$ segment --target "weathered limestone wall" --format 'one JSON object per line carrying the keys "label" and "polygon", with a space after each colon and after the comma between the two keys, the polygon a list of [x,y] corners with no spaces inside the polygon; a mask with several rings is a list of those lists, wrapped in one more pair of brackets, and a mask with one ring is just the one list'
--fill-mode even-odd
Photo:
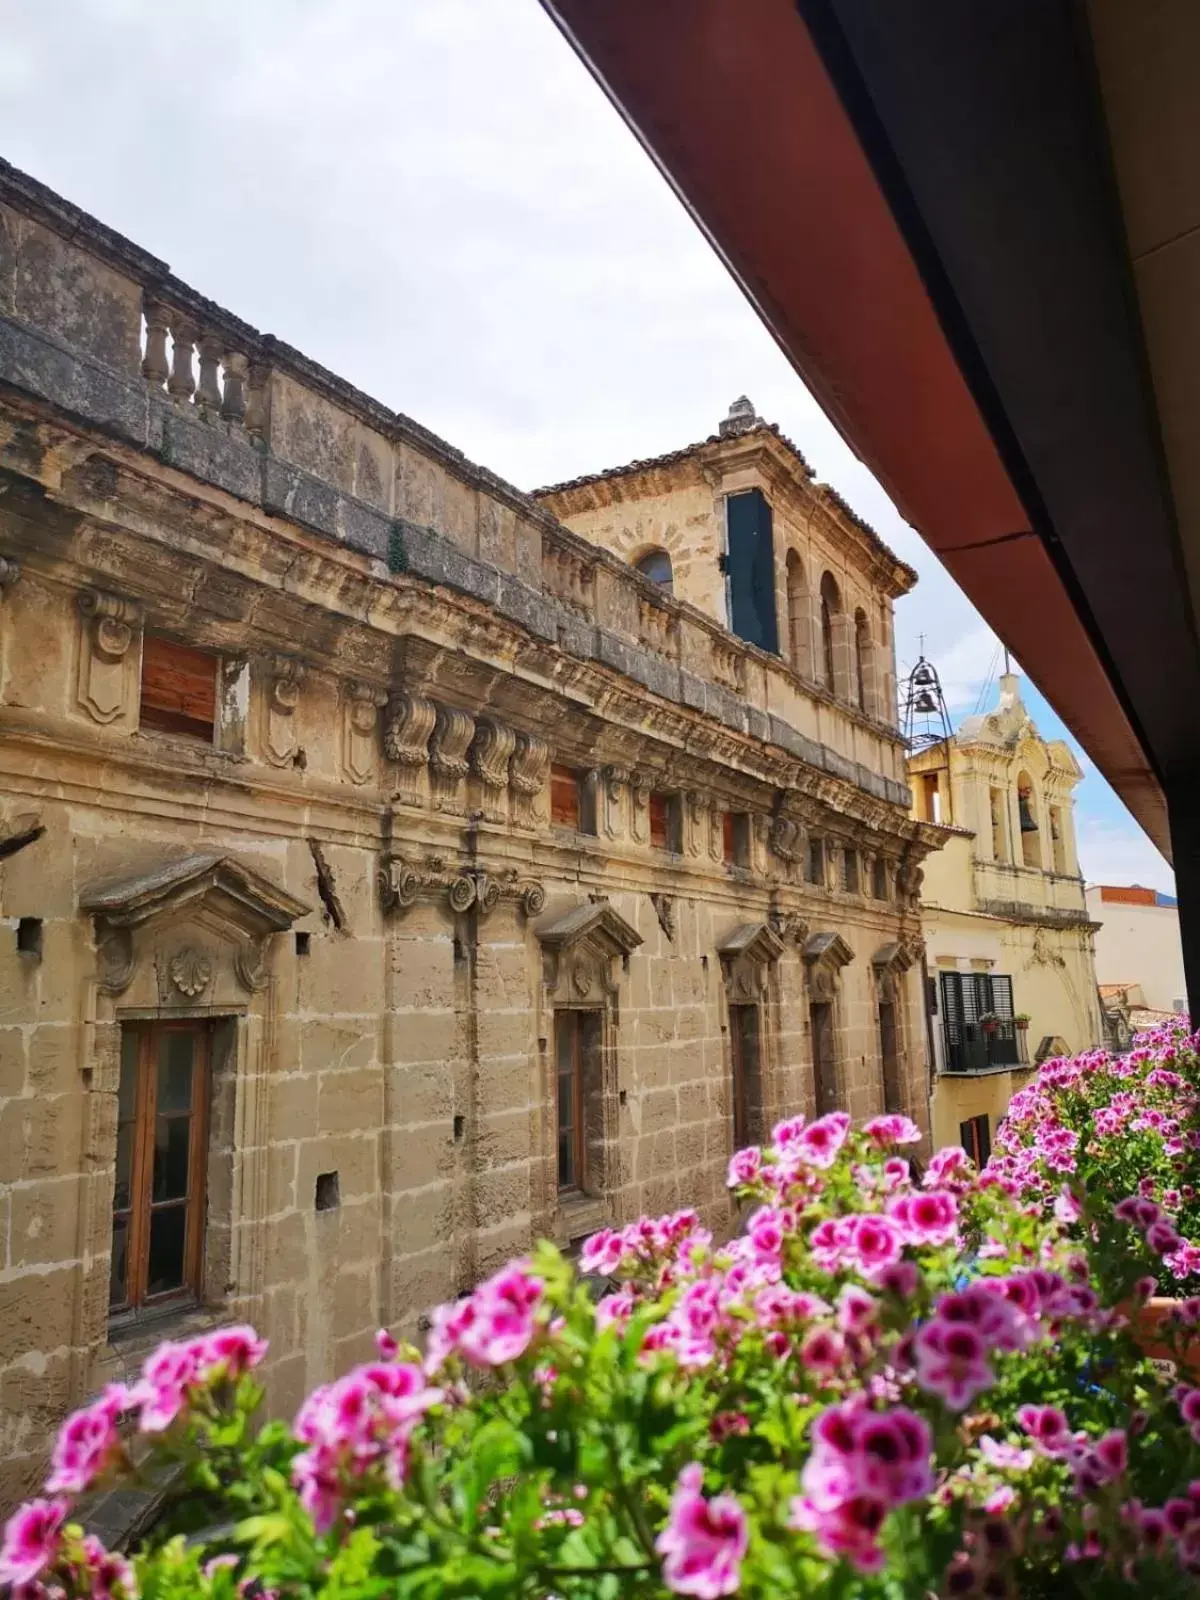
{"label": "weathered limestone wall", "polygon": [[[917,864],[942,835],[908,818],[893,743],[829,746],[795,677],[685,606],[657,603],[637,577],[445,445],[179,285],[161,264],[10,169],[0,167],[0,1504],[35,1484],[57,1419],[167,1334],[244,1316],[270,1336],[269,1404],[287,1415],[305,1390],[364,1353],[378,1324],[417,1334],[426,1311],[547,1233],[568,1243],[647,1208],[694,1203],[717,1230],[732,1223],[722,1180],[733,1137],[729,1004],[760,1008],[764,1121],[815,1105],[809,1004],[833,1006],[837,1100],[859,1115],[884,1105],[878,1003],[897,1006],[903,1109],[927,1121],[918,968]],[[137,1025],[209,1023],[213,1076],[207,1104],[199,1283],[162,1318],[108,1316],[122,1039]],[[557,1190],[554,1014],[585,1006],[603,1020],[595,1112],[601,1179],[576,1196]],[[218,695],[212,740],[153,730],[146,721],[141,660],[148,635],[211,653]],[[549,806],[551,760],[584,769],[601,802],[594,836],[552,825]],[[651,843],[648,806],[657,791],[679,808],[677,849]],[[746,819],[748,860],[726,863],[721,829],[726,812]],[[825,847],[818,882],[804,865],[810,838]]]}

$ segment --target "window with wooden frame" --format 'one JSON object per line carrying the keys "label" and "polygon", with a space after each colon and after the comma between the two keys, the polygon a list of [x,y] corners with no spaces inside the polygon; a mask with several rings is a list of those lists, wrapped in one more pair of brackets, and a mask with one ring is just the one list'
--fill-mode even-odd
{"label": "window with wooden frame", "polygon": [[824,841],[820,838],[810,834],[807,843],[805,861],[805,878],[808,883],[824,887],[826,878]]}
{"label": "window with wooden frame", "polygon": [[872,871],[872,882],[873,896],[878,900],[887,900],[889,896],[888,871],[886,862],[882,856],[875,856]]}
{"label": "window with wooden frame", "polygon": [[115,1315],[199,1295],[203,1255],[211,1030],[207,1023],[127,1024],[122,1030],[109,1311]]}
{"label": "window with wooden frame", "polygon": [[217,656],[213,653],[181,645],[147,633],[143,639],[139,723],[140,728],[193,737],[212,743],[215,737]]}
{"label": "window with wooden frame", "polygon": [[723,819],[723,848],[724,862],[726,866],[745,868],[750,867],[750,815],[744,812],[725,812]]}
{"label": "window with wooden frame", "polygon": [[763,1107],[760,1038],[760,1007],[755,1004],[730,1004],[729,1021],[733,1097],[733,1137],[735,1149],[740,1149],[761,1137]]}
{"label": "window with wooden frame", "polygon": [[989,1158],[991,1146],[988,1114],[982,1113],[960,1123],[960,1144],[978,1168],[982,1169]]}
{"label": "window with wooden frame", "polygon": [[842,886],[845,892],[857,894],[859,890],[859,859],[857,851],[850,847],[844,847],[842,853]]}
{"label": "window with wooden frame", "polygon": [[649,798],[650,843],[653,847],[678,853],[682,852],[682,805],[680,795],[653,791]]}
{"label": "window with wooden frame", "polygon": [[596,834],[596,811],[594,786],[589,773],[561,764],[551,766],[551,820],[553,825],[589,835]]}
{"label": "window with wooden frame", "polygon": [[598,1090],[603,1021],[600,1011],[560,1010],[555,1013],[555,1043],[557,1122],[557,1187],[560,1192],[588,1193],[598,1176],[589,1157],[589,1124],[595,1126],[597,1115],[595,1099]]}

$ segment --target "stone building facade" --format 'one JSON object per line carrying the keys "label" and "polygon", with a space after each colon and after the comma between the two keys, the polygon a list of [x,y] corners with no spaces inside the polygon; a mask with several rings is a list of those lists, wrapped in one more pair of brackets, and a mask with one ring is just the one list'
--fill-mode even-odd
{"label": "stone building facade", "polygon": [[928,862],[921,915],[931,981],[931,1026],[936,1074],[931,1116],[935,1144],[963,1143],[976,1156],[986,1153],[1013,1092],[1028,1080],[1037,1064],[1049,1056],[1085,1050],[1105,1043],[1094,955],[1096,926],[1087,905],[1077,857],[1073,791],[1083,775],[1067,743],[1041,737],[1024,704],[1017,675],[1005,673],[994,709],[965,718],[954,735],[914,754],[908,761],[915,815],[936,821],[950,831],[944,847]]}
{"label": "stone building facade", "polygon": [[[380,1323],[414,1335],[427,1308],[463,1290],[542,1234],[571,1244],[605,1221],[690,1203],[718,1230],[732,1223],[723,1177],[734,1137],[751,1138],[781,1114],[841,1104],[860,1115],[893,1104],[926,1122],[918,950],[918,866],[942,831],[910,818],[894,715],[837,699],[780,657],[735,638],[708,609],[675,598],[423,429],[197,295],[155,258],[13,169],[0,164],[0,1456],[0,1502],[35,1483],[56,1421],[163,1335],[217,1319],[249,1319],[270,1337],[269,1405],[287,1415],[306,1389],[365,1353]],[[849,531],[845,559],[866,594],[883,557]]]}

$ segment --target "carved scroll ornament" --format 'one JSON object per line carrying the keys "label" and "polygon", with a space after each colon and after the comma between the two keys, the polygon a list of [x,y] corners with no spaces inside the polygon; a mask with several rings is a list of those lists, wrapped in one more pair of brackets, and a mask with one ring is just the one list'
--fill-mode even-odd
{"label": "carved scroll ornament", "polygon": [[381,901],[386,911],[404,911],[421,899],[437,899],[444,896],[451,913],[465,913],[475,906],[484,916],[504,900],[514,901],[526,916],[539,915],[545,905],[545,889],[539,881],[522,877],[515,868],[493,873],[475,864],[455,865],[438,856],[430,856],[423,862],[399,855],[384,857],[378,873]]}

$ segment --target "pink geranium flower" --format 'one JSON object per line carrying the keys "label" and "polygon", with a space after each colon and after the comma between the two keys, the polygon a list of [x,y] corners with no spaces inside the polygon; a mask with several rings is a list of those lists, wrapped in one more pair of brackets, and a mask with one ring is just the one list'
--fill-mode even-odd
{"label": "pink geranium flower", "polygon": [[852,1121],[845,1112],[832,1112],[808,1125],[798,1137],[795,1143],[795,1154],[809,1165],[822,1169],[831,1167],[847,1136]]}
{"label": "pink geranium flower", "polygon": [[121,1455],[122,1445],[117,1423],[121,1415],[130,1408],[134,1398],[133,1392],[122,1385],[108,1385],[98,1400],[69,1416],[60,1430],[53,1452],[46,1488],[51,1493],[82,1493]]}
{"label": "pink geranium flower", "polygon": [[726,1493],[707,1500],[702,1493],[703,1469],[699,1463],[692,1463],[681,1471],[671,1501],[668,1520],[654,1546],[663,1559],[663,1579],[670,1592],[710,1600],[738,1592],[741,1564],[749,1542],[745,1515],[736,1497]]}
{"label": "pink geranium flower", "polygon": [[898,1195],[888,1203],[888,1214],[898,1226],[905,1241],[914,1245],[939,1245],[952,1242],[957,1237],[958,1204],[953,1194],[944,1189]]}
{"label": "pink geranium flower", "polygon": [[33,1583],[55,1560],[61,1547],[62,1531],[67,1512],[67,1502],[60,1498],[47,1499],[39,1498],[25,1503],[7,1521],[0,1550],[0,1585],[18,1586]]}
{"label": "pink geranium flower", "polygon": [[1058,1407],[1027,1405],[1018,1409],[1017,1420],[1034,1441],[1035,1445],[1045,1454],[1055,1456],[1063,1455],[1070,1446],[1072,1436],[1064,1414]]}
{"label": "pink geranium flower", "polygon": [[896,1114],[887,1114],[870,1119],[864,1126],[863,1130],[867,1137],[881,1147],[919,1143],[922,1137],[921,1131],[910,1118]]}
{"label": "pink geranium flower", "polygon": [[924,1389],[939,1396],[950,1409],[960,1411],[995,1381],[993,1371],[987,1359],[987,1347],[977,1328],[966,1323],[956,1323],[937,1318],[920,1329],[914,1341],[917,1383]]}
{"label": "pink geranium flower", "polygon": [[899,1260],[903,1246],[902,1232],[889,1217],[876,1214],[864,1214],[849,1219],[848,1235],[845,1250],[845,1257],[867,1280],[873,1280],[884,1270]]}
{"label": "pink geranium flower", "polygon": [[758,1177],[762,1164],[762,1151],[757,1147],[753,1146],[736,1151],[730,1160],[726,1185],[731,1188],[748,1185]]}

